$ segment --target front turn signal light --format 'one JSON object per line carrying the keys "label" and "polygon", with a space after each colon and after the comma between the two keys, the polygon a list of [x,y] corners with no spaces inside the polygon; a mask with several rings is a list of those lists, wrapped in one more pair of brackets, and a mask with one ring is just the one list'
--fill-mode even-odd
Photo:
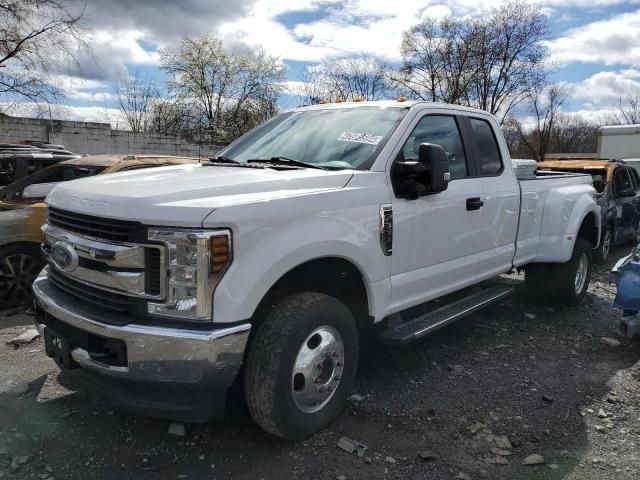
{"label": "front turn signal light", "polygon": [[212,236],[210,243],[211,253],[210,259],[211,271],[214,274],[218,274],[224,271],[227,266],[231,263],[231,244],[229,235]]}

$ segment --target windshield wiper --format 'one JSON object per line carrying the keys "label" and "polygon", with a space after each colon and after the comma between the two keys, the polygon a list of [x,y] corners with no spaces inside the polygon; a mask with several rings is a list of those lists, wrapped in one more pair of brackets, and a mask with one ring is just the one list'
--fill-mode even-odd
{"label": "windshield wiper", "polygon": [[277,165],[283,165],[296,166],[306,168],[313,168],[323,170],[328,170],[327,168],[311,163],[309,163],[281,156],[277,156],[270,159],[255,159],[247,160],[247,163],[267,163]]}
{"label": "windshield wiper", "polygon": [[209,160],[216,163],[224,163],[235,164],[239,165],[241,163],[240,162],[225,156],[218,156]]}
{"label": "windshield wiper", "polygon": [[208,166],[227,166],[247,168],[262,169],[266,167],[259,165],[251,165],[237,161],[228,157],[223,156],[219,156],[214,158],[209,159],[208,163],[204,163],[201,165]]}

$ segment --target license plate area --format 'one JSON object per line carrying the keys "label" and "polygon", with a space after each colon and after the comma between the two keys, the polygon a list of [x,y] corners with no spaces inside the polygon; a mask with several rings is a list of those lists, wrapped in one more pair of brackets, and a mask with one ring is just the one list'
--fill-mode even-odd
{"label": "license plate area", "polygon": [[45,344],[45,353],[51,358],[60,366],[69,369],[80,367],[78,365],[71,356],[71,346],[69,341],[50,328],[45,328],[44,334]]}
{"label": "license plate area", "polygon": [[45,312],[37,311],[42,317],[38,320],[45,325],[44,335],[45,343],[45,351],[47,355],[55,360],[58,365],[63,366],[69,369],[76,368],[80,366],[71,356],[71,352],[75,347],[86,351],[91,359],[109,366],[127,367],[128,363],[126,343],[122,340],[95,335],[59,320]]}

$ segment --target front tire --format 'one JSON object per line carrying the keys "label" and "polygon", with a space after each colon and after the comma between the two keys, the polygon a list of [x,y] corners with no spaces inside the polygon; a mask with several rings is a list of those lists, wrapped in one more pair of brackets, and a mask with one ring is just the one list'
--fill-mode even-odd
{"label": "front tire", "polygon": [[552,272],[552,287],[551,291],[553,299],[557,302],[569,306],[577,306],[585,296],[589,286],[592,268],[592,249],[590,243],[586,240],[582,238],[577,238],[574,247],[571,259],[566,263],[553,265]]}
{"label": "front tire", "polygon": [[293,440],[301,440],[326,427],[339,415],[353,386],[357,369],[358,353],[358,335],[355,321],[349,309],[335,297],[313,292],[303,292],[290,295],[277,303],[257,329],[248,354],[245,375],[245,393],[248,407],[254,420],[266,431],[283,438]]}
{"label": "front tire", "polygon": [[595,259],[598,264],[605,264],[607,261],[611,252],[611,250],[614,244],[614,234],[613,229],[611,225],[607,225],[603,234],[602,239],[598,248],[595,255]]}

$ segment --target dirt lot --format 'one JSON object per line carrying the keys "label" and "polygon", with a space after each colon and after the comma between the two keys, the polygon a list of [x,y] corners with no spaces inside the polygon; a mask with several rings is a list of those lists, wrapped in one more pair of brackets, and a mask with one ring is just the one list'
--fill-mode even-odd
{"label": "dirt lot", "polygon": [[[252,422],[242,402],[233,398],[225,421],[202,426],[187,425],[184,437],[168,434],[170,422],[121,413],[90,394],[75,390],[44,354],[41,339],[15,349],[5,343],[31,324],[32,318],[24,314],[0,317],[0,416],[0,478],[113,479],[154,479],[161,478],[254,479],[307,478],[472,479],[638,479],[640,470],[640,343],[622,341],[618,347],[602,343],[602,337],[617,338],[614,325],[620,314],[611,308],[613,288],[606,283],[607,266],[596,271],[584,306],[572,309],[533,304],[524,294],[523,287],[506,302],[446,328],[407,349],[383,348],[373,340],[365,340],[355,392],[364,398],[353,399],[335,424],[304,442],[291,444],[262,433]],[[342,436],[357,440],[369,446],[362,458],[345,452],[335,446]],[[526,457],[541,464],[522,465]],[[432,458],[421,460],[420,452]]]}

